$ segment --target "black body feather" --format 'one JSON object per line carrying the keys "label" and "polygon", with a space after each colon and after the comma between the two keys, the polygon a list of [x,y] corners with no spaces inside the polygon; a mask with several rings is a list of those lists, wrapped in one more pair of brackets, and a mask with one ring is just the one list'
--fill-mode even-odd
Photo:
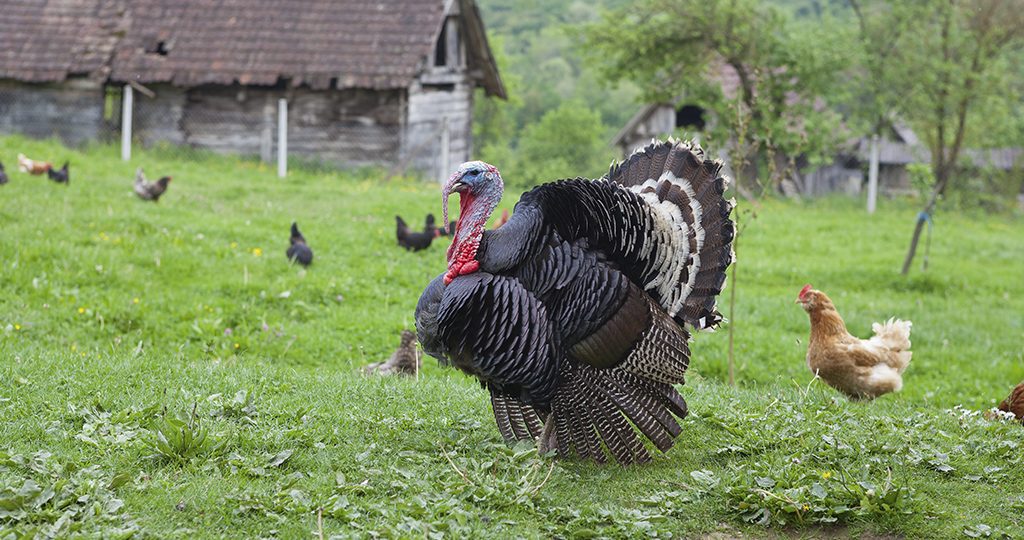
{"label": "black body feather", "polygon": [[606,178],[564,180],[540,186],[522,195],[510,220],[499,229],[484,232],[476,257],[481,271],[455,278],[447,287],[439,275],[423,292],[416,309],[418,335],[425,352],[478,378],[489,391],[498,429],[506,440],[540,439],[541,449],[605,462],[609,456],[623,465],[651,460],[646,441],[664,452],[681,432],[677,419],[687,415],[686,403],[673,385],[681,384],[690,359],[687,326],[697,329],[712,327],[723,319],[714,307],[732,257],[733,224],[729,217],[733,205],[723,199],[725,180],[719,176],[720,164],[705,159],[699,147],[672,141],[651,145],[611,169]]}

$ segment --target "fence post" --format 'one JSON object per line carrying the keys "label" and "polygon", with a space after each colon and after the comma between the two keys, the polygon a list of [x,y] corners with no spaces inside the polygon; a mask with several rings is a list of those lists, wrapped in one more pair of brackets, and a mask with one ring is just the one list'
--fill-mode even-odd
{"label": "fence post", "polygon": [[263,107],[263,119],[262,128],[260,134],[260,160],[264,163],[272,163],[274,158],[273,154],[274,140],[274,101],[269,94],[265,96]]}
{"label": "fence post", "polygon": [[132,125],[133,101],[133,88],[127,84],[123,87],[122,110],[121,143],[121,157],[123,161],[129,161],[131,157]]}
{"label": "fence post", "polygon": [[441,143],[439,181],[442,185],[447,179],[448,175],[452,172],[450,169],[451,167],[449,162],[450,158],[450,136],[448,118],[443,116],[442,121],[441,138],[440,145]]}
{"label": "fence post", "polygon": [[283,179],[287,173],[287,134],[288,106],[286,98],[281,98],[278,102],[278,176]]}
{"label": "fence post", "polygon": [[871,137],[870,149],[870,154],[867,202],[867,212],[872,215],[876,209],[878,181],[879,163],[879,136],[875,134]]}

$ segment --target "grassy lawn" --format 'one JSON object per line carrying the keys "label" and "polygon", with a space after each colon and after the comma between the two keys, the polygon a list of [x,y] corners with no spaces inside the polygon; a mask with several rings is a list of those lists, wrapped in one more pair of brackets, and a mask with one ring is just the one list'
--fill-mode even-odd
{"label": "grassy lawn", "polygon": [[[1024,377],[1024,220],[1019,216],[937,214],[928,269],[904,278],[897,273],[917,210],[910,201],[887,201],[869,218],[856,201],[832,199],[798,203],[767,201],[740,237],[736,315],[737,387],[727,386],[727,331],[697,335],[685,396],[692,410],[676,447],[647,466],[626,469],[544,458],[529,448],[506,448],[493,424],[485,392],[470,380],[427,359],[418,380],[363,378],[359,366],[386,358],[412,322],[418,293],[444,267],[444,239],[427,251],[411,254],[394,245],[394,214],[418,224],[428,211],[440,215],[437,186],[401,179],[384,182],[371,172],[344,174],[297,171],[281,181],[268,166],[223,157],[185,161],[154,151],[123,164],[111,146],[76,152],[50,142],[0,137],[0,156],[11,179],[0,194],[0,537],[368,537],[624,537],[897,535],[911,537],[1023,537],[1024,521],[1024,428],[980,416]],[[853,333],[867,335],[872,322],[891,316],[913,319],[913,357],[902,392],[870,403],[851,403],[811,377],[804,362],[809,321],[792,300],[807,281],[830,294]],[[73,164],[68,187],[16,172],[16,153]],[[316,255],[310,270],[289,265],[284,256],[291,220],[297,220]],[[130,192],[138,164],[152,177],[175,176],[159,204],[143,203]]]}

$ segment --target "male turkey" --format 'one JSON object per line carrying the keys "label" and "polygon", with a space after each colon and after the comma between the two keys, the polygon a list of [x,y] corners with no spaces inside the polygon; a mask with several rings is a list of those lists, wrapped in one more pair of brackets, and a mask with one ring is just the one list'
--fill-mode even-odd
{"label": "male turkey", "polygon": [[611,168],[606,177],[595,181],[579,178],[540,185],[522,196],[508,222],[499,229],[484,231],[484,226],[502,196],[503,181],[496,167],[477,161],[462,164],[442,188],[444,214],[450,193],[460,193],[460,215],[448,257],[448,271],[428,284],[416,307],[416,325],[425,352],[474,376],[490,391],[493,411],[500,432],[508,442],[538,439],[541,452],[555,449],[560,456],[578,455],[604,463],[609,453],[622,465],[651,460],[644,438],[664,453],[682,431],[675,417],[684,418],[688,407],[672,384],[683,383],[689,358],[687,325],[698,330],[717,325],[722,319],[715,306],[733,256],[734,225],[729,217],[734,203],[723,198],[727,180],[719,175],[721,163],[707,160],[697,144],[673,141],[653,143]]}

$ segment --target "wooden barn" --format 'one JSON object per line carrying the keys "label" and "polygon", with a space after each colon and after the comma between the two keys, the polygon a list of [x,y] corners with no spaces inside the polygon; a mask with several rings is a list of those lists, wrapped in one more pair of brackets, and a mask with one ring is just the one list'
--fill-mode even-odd
{"label": "wooden barn", "polygon": [[278,99],[288,100],[288,155],[352,166],[371,165],[408,166],[438,177],[469,158],[472,149],[471,122],[474,88],[482,88],[487,96],[506,97],[474,0],[70,0],[13,0],[0,19],[0,131],[42,136],[57,135],[72,143],[101,139],[118,125],[120,90],[125,84],[136,87],[133,124],[134,139],[144,144],[166,143],[267,158],[274,154]]}

